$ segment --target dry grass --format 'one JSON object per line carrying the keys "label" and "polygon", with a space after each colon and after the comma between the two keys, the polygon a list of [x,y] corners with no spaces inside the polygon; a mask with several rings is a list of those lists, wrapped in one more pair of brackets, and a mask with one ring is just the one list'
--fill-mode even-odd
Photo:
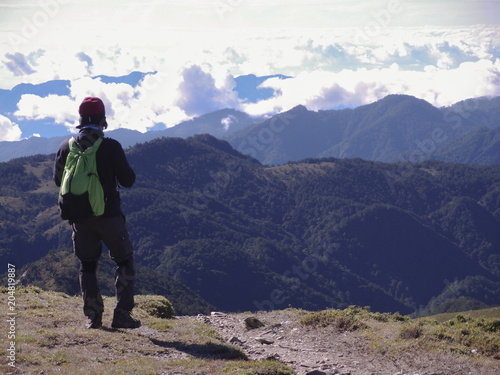
{"label": "dry grass", "polygon": [[[222,340],[218,333],[205,323],[192,319],[180,318],[166,319],[162,317],[171,312],[164,298],[155,296],[137,296],[137,306],[133,314],[142,320],[143,327],[133,330],[119,329],[115,330],[110,327],[115,302],[113,298],[105,298],[105,312],[103,318],[104,329],[94,330],[86,330],[81,297],[71,297],[61,293],[43,291],[34,287],[16,289],[16,307],[18,314],[16,320],[16,368],[14,373],[25,374],[51,374],[55,373],[88,374],[153,374],[172,373],[193,374],[208,373],[231,374],[292,374],[291,370],[286,366],[276,361],[248,361],[244,353]],[[0,294],[2,306],[6,306],[7,295],[5,287]],[[9,373],[13,369],[2,362],[0,369],[3,373]],[[7,357],[6,346],[2,345],[0,356]]]}
{"label": "dry grass", "polygon": [[279,176],[281,181],[287,184],[296,182],[306,178],[312,178],[310,177],[325,175],[331,172],[336,166],[334,162],[320,162],[322,163],[306,164],[302,164],[294,163],[265,168],[264,172],[264,176],[272,175]]}
{"label": "dry grass", "polygon": [[[73,297],[60,293],[43,291],[34,287],[16,289],[16,368],[14,374],[185,374],[237,374],[284,375],[293,373],[291,368],[276,360],[249,360],[244,352],[230,344],[210,325],[193,317],[176,317],[169,319],[174,310],[166,298],[155,296],[137,296],[137,306],[133,314],[143,322],[142,328],[131,330],[110,328],[115,298],[105,298],[104,328],[99,330],[86,330],[80,297]],[[414,319],[396,314],[372,313],[369,309],[352,306],[347,309],[310,312],[299,310],[287,314],[286,319],[305,328],[310,336],[304,337],[304,353],[316,344],[329,345],[333,353],[343,350],[361,367],[389,363],[395,368],[417,369],[421,372],[463,374],[456,369],[468,369],[469,373],[494,374],[499,370],[500,319],[460,314],[446,321],[438,321],[433,318]],[[0,299],[3,306],[7,306],[7,288],[0,288]],[[9,373],[12,369],[2,361],[0,367],[1,373]],[[7,357],[7,345],[1,345],[0,356]],[[286,318],[277,318],[277,323]]]}
{"label": "dry grass", "polygon": [[333,326],[343,331],[352,331],[360,329],[365,329],[369,327],[366,322],[370,320],[376,321],[387,322],[391,321],[396,322],[404,322],[409,320],[410,318],[406,316],[402,316],[398,313],[394,314],[382,313],[371,313],[369,307],[362,308],[355,306],[349,306],[348,308],[343,310],[331,309],[309,313],[300,319],[299,323],[303,325],[316,326]]}
{"label": "dry grass", "polygon": [[477,311],[472,314],[449,314],[447,321],[440,315],[438,320],[433,317],[414,319],[396,314],[383,314],[370,312],[369,308],[360,308],[353,305],[344,310],[337,310],[333,309],[305,314],[299,322],[303,326],[326,327],[332,327],[339,331],[358,331],[368,340],[369,346],[375,353],[384,355],[395,360],[411,353],[421,356],[423,352],[438,357],[443,354],[444,358],[451,354],[462,358],[465,362],[469,360],[480,363],[490,363],[492,367],[500,367],[500,320],[498,316],[498,309],[492,309]]}
{"label": "dry grass", "polygon": [[[500,319],[500,307],[494,307],[492,308],[484,309],[480,310],[468,311],[461,312],[460,315],[469,316],[473,318],[496,319]],[[443,314],[435,315],[429,318],[437,321],[441,323],[450,320],[454,319],[458,313],[445,313]]]}

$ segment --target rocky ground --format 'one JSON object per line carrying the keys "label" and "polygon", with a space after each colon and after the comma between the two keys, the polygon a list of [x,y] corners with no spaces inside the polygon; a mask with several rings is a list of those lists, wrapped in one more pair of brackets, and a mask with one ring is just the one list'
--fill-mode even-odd
{"label": "rocky ground", "polygon": [[385,344],[378,339],[391,340],[391,336],[399,334],[398,330],[383,328],[371,327],[370,333],[355,331],[343,331],[333,327],[307,327],[298,323],[300,317],[294,310],[255,314],[251,316],[247,314],[230,315],[214,312],[209,316],[199,316],[195,319],[204,321],[218,331],[223,338],[246,353],[250,359],[255,360],[274,358],[285,363],[293,368],[297,375],[323,375],[328,374],[357,375],[479,375],[500,374],[500,363],[483,363],[469,356],[455,355],[445,352],[408,349],[403,348],[391,354],[391,347],[384,348]]}
{"label": "rocky ground", "polygon": [[[295,309],[267,312],[232,314],[214,312],[208,315],[163,317],[170,304],[163,296],[138,296],[134,315],[141,319],[143,325],[137,329],[114,329],[110,326],[115,300],[110,297],[104,297],[105,309],[102,329],[86,330],[80,297],[45,291],[35,287],[16,289],[16,310],[14,331],[10,330],[8,334],[15,334],[15,349],[7,362],[6,330],[1,343],[0,354],[5,358],[0,363],[0,373],[25,374],[125,374],[203,375],[233,374],[288,375],[292,372],[297,375],[500,375],[500,361],[498,332],[500,320],[494,318],[489,322],[456,317],[439,324],[433,320],[415,321],[399,315],[372,313],[365,308],[350,308],[343,310],[328,310],[313,313]],[[8,306],[8,288],[0,288],[0,305]]]}

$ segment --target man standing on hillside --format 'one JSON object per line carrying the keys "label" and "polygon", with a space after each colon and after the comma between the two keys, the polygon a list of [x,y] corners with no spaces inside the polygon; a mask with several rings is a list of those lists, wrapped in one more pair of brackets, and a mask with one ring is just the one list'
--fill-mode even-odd
{"label": "man standing on hillside", "polygon": [[[90,319],[87,328],[100,328],[102,324],[102,316],[104,309],[103,301],[97,281],[96,272],[102,249],[103,242],[109,250],[110,257],[117,265],[115,273],[115,287],[117,302],[112,323],[112,328],[136,328],[140,326],[140,321],[133,318],[130,314],[134,306],[135,273],[133,255],[133,249],[125,223],[125,218],[122,212],[120,197],[117,188],[117,182],[123,187],[131,187],[135,181],[135,173],[129,165],[122,147],[118,141],[108,138],[104,138],[103,130],[107,128],[104,105],[100,98],[93,97],[86,97],[79,107],[80,123],[77,127],[80,131],[78,135],[74,137],[77,145],[83,150],[93,145],[98,139],[103,138],[95,154],[95,161],[97,172],[104,194],[105,207],[103,215],[97,216],[92,215],[84,219],[71,222],[73,231],[72,240],[75,254],[81,263],[79,278],[84,304],[84,314]],[[65,140],[60,146],[55,157],[54,170],[54,180],[57,186],[61,186],[65,165],[70,151],[69,140]]]}

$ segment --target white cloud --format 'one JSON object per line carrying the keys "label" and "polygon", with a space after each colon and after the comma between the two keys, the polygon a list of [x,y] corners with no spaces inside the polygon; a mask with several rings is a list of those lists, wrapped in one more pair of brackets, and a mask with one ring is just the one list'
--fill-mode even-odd
{"label": "white cloud", "polygon": [[43,97],[31,94],[23,94],[18,104],[18,110],[13,114],[20,119],[31,119],[38,120],[48,118],[53,118],[54,122],[66,125],[70,131],[74,131],[79,119],[78,108],[82,100],[88,96],[95,96],[101,98],[105,104],[108,129],[126,128],[144,132],[160,123],[164,123],[168,126],[172,126],[190,117],[173,104],[177,98],[176,87],[168,74],[149,74],[136,87],[123,83],[104,83],[98,78],[85,77],[71,81],[69,96],[50,95]]}
{"label": "white cloud", "polygon": [[[500,26],[453,27],[392,27],[400,17],[407,17],[412,9],[406,1],[399,1],[405,6],[402,12],[394,15],[388,27],[380,24],[374,35],[358,36],[357,32],[377,20],[373,13],[387,8],[389,0],[371,1],[369,10],[361,1],[330,1],[270,2],[224,2],[231,5],[221,20],[211,2],[198,7],[196,1],[170,1],[168,6],[156,1],[146,1],[140,4],[125,1],[109,19],[109,12],[96,13],[96,20],[109,20],[106,32],[85,22],[81,12],[82,5],[60,3],[60,12],[26,44],[20,45],[15,51],[6,47],[6,42],[0,43],[0,87],[9,89],[18,83],[41,83],[56,79],[70,80],[70,93],[68,97],[26,95],[21,98],[16,115],[28,119],[51,118],[73,130],[78,117],[78,104],[88,95],[99,96],[105,101],[110,129],[125,128],[146,131],[159,124],[172,126],[191,117],[226,107],[233,107],[256,115],[276,113],[302,103],[313,110],[366,104],[391,93],[405,93],[428,100],[435,105],[445,105],[473,96],[498,93],[498,60],[500,56]],[[279,8],[286,13],[285,20],[301,18],[300,10],[312,17],[301,24],[329,18],[339,9],[359,21],[350,27],[279,28],[280,22],[261,28],[236,27],[243,19],[244,13],[261,15],[258,24],[270,23]],[[266,75],[281,74],[295,77],[289,80],[271,79],[262,85],[275,90],[275,96],[259,103],[241,104],[235,95],[233,77],[246,74]],[[133,71],[152,72],[136,88],[126,84],[107,84],[91,76],[105,75],[116,76],[127,75]],[[172,25],[201,19],[209,13],[212,18],[204,21],[196,28],[173,29]],[[92,2],[93,7],[114,10],[116,2]],[[40,6],[33,2],[28,19]],[[131,20],[137,20],[133,27],[127,27]],[[211,23],[213,28],[204,28]]]}
{"label": "white cloud", "polygon": [[18,125],[14,123],[12,123],[10,119],[4,116],[0,115],[0,141],[17,141],[21,139],[21,135],[22,133]]}
{"label": "white cloud", "polygon": [[23,83],[37,84],[57,79],[74,79],[86,76],[89,72],[87,62],[80,59],[75,51],[69,49],[61,50],[45,50],[38,48],[26,51],[24,54],[18,52],[14,54],[7,53],[0,57],[5,57],[0,65],[0,71],[1,87],[9,89],[18,84]]}
{"label": "white cloud", "polygon": [[78,108],[83,99],[88,96],[96,96],[102,99],[106,108],[106,115],[108,119],[109,129],[114,129],[123,127],[145,131],[155,124],[143,122],[151,116],[141,116],[141,121],[132,125],[130,121],[135,119],[126,116],[125,111],[135,99],[137,92],[132,86],[122,83],[118,84],[114,83],[105,84],[99,79],[93,79],[88,77],[72,81],[70,88],[70,96],[49,95],[45,97],[36,96],[31,94],[23,95],[18,105],[18,110],[14,115],[20,118],[39,120],[37,119],[53,118],[56,123],[64,124],[69,128],[73,130],[79,119]]}
{"label": "white cloud", "polygon": [[390,68],[378,69],[372,69],[344,70],[338,73],[325,71],[305,72],[293,78],[283,80],[276,78],[269,79],[261,86],[272,88],[277,94],[272,98],[255,103],[241,105],[243,110],[252,115],[261,115],[289,110],[295,106],[301,104],[312,110],[328,109],[343,106],[357,106],[373,102],[391,94],[407,94],[423,99],[438,107],[450,105],[464,99],[482,96],[500,96],[500,58],[494,62],[484,60],[463,63],[454,69],[442,69],[431,65],[421,71],[414,71],[402,70],[394,63]]}
{"label": "white cloud", "polygon": [[[102,99],[105,105],[109,129],[126,128],[144,132],[158,124],[164,124],[168,127],[176,124],[193,116],[200,115],[227,107],[237,108],[239,104],[237,93],[233,91],[235,84],[233,78],[220,69],[212,72],[209,65],[205,66],[206,71],[199,66],[193,65],[177,72],[169,71],[164,71],[153,74],[149,74],[135,87],[125,83],[104,83],[101,79],[88,77],[71,80],[69,96],[50,95],[43,97],[31,94],[22,95],[18,108],[14,115],[21,119],[38,119],[53,118],[55,123],[63,124],[73,131],[78,119],[78,106],[86,96],[96,96]],[[169,65],[163,68],[169,69]]]}
{"label": "white cloud", "polygon": [[232,115],[229,115],[221,120],[221,123],[226,131],[230,129],[229,128],[233,123],[237,123],[238,122],[237,118]]}
{"label": "white cloud", "polygon": [[203,71],[198,65],[194,65],[185,69],[182,73],[183,80],[180,84],[178,90],[179,97],[175,104],[187,114],[191,116],[196,116],[215,111],[221,109],[230,107],[234,108],[239,106],[237,95],[233,90],[235,83],[231,77],[227,77],[223,85],[218,87],[214,78],[210,73]]}
{"label": "white cloud", "polygon": [[44,119],[49,117],[54,119],[55,123],[64,124],[68,124],[77,120],[77,113],[74,112],[75,102],[70,98],[65,96],[49,95],[43,98],[39,96],[31,94],[24,94],[18,104],[18,110],[13,114],[20,119],[37,120]]}
{"label": "white cloud", "polygon": [[467,98],[488,95],[500,95],[498,81],[500,74],[500,61],[480,60],[476,62],[464,62],[454,69],[441,68],[430,66],[418,71],[403,70],[396,63],[388,68],[344,70],[337,72],[318,70],[299,74],[295,77],[284,80],[273,78],[263,83],[262,87],[272,88],[276,94],[269,99],[254,103],[239,103],[234,90],[234,81],[222,71],[211,73],[210,66],[205,66],[205,70],[195,64],[178,72],[160,72],[148,75],[135,87],[122,83],[103,83],[100,79],[84,78],[71,81],[71,97],[58,97],[53,95],[43,98],[32,95],[23,95],[16,116],[37,119],[50,117],[73,128],[77,119],[77,107],[85,96],[99,96],[105,103],[110,129],[123,128],[134,129],[144,132],[160,123],[172,126],[191,117],[228,107],[240,109],[252,115],[261,115],[285,111],[299,104],[306,105],[309,109],[316,110],[347,106],[359,106],[380,99],[389,94],[408,94],[424,99],[437,106],[445,106]]}
{"label": "white cloud", "polygon": [[30,65],[25,56],[21,53],[18,52],[13,54],[8,53],[4,54],[7,59],[4,63],[8,70],[9,70],[16,76],[20,76],[29,75],[35,73],[35,71]]}

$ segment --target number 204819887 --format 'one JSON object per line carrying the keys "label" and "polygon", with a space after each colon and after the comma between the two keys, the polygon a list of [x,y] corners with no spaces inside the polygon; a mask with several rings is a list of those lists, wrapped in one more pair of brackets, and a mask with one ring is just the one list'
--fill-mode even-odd
{"label": "number 204819887", "polygon": [[7,333],[8,343],[7,357],[9,366],[15,367],[16,361],[16,317],[17,313],[16,308],[16,270],[15,265],[8,263],[7,278],[8,288],[7,295],[8,293],[7,301],[8,329]]}

